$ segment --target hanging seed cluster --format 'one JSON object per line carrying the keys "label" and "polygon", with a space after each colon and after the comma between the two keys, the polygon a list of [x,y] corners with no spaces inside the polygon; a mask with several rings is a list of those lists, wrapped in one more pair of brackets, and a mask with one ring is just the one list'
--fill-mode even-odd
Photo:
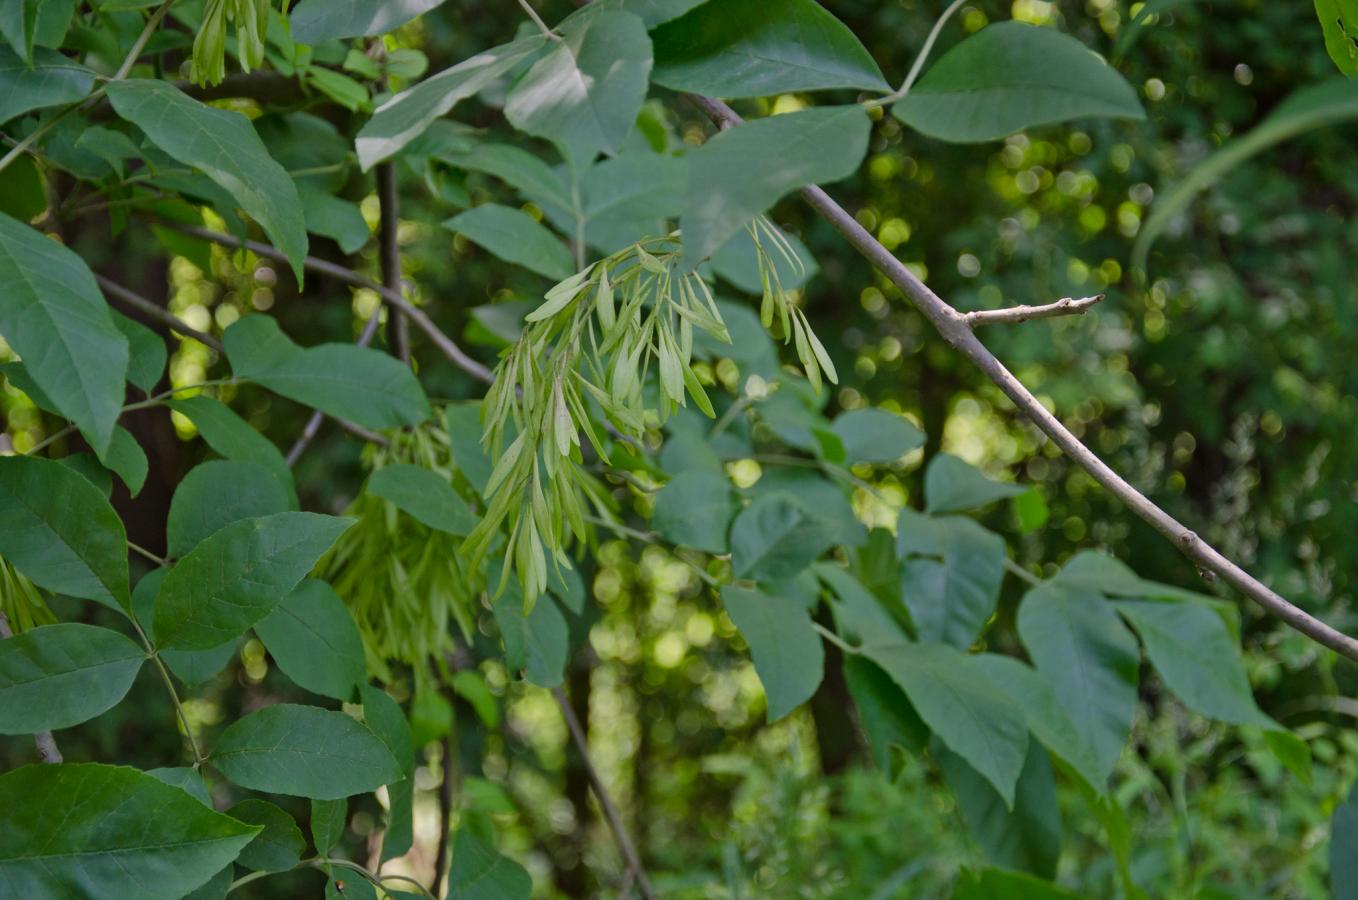
{"label": "hanging seed cluster", "polygon": [[4,614],[13,632],[17,634],[39,626],[56,623],[58,619],[50,610],[40,592],[30,579],[18,571],[4,559],[0,557],[0,613]]}
{"label": "hanging seed cluster", "polygon": [[[409,667],[417,686],[431,676],[427,661],[441,659],[454,648],[448,622],[451,617],[470,641],[479,598],[484,586],[458,554],[463,539],[425,526],[410,515],[401,514],[388,500],[362,493],[343,514],[357,520],[317,564],[316,575],[330,583],[348,606],[363,638],[369,670],[387,684],[393,681],[393,667]],[[390,446],[371,446],[364,452],[373,472],[394,463],[415,464],[452,479],[453,467],[448,433],[439,425],[426,425],[410,431],[390,433]]]}
{"label": "hanging seed cluster", "polygon": [[200,27],[194,41],[190,77],[197,84],[219,84],[225,77],[225,52],[229,23],[234,23],[239,57],[243,71],[248,72],[262,65],[265,59],[265,42],[272,0],[208,0]]}
{"label": "hanging seed cluster", "polygon": [[[608,495],[583,467],[583,439],[605,464],[609,455],[595,423],[603,420],[616,435],[637,440],[657,418],[661,424],[690,400],[711,418],[713,406],[691,366],[695,327],[728,344],[731,339],[710,288],[698,273],[681,268],[681,235],[677,231],[666,237],[642,241],[600,260],[553,287],[527,319],[520,339],[505,351],[483,404],[484,440],[496,463],[487,485],[488,511],[467,542],[467,555],[476,564],[494,546],[507,522],[509,538],[505,548],[519,577],[527,607],[546,589],[549,553],[557,566],[571,567],[565,551],[572,541],[587,541],[591,506],[598,516],[608,518]],[[765,242],[794,268],[803,264],[777,228],[761,219],[751,225],[763,291],[761,320],[793,344],[809,380],[818,391],[823,377],[837,382],[836,372],[822,345],[782,284]],[[654,373],[658,388],[658,406],[648,408],[646,387]],[[504,566],[501,589],[510,569]]]}

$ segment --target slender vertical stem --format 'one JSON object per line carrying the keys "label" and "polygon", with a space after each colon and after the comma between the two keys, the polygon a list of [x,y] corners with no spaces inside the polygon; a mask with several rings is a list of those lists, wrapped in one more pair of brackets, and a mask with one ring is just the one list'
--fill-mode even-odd
{"label": "slender vertical stem", "polygon": [[160,675],[169,695],[192,752],[195,769],[201,768],[204,760],[197,743],[177,691],[174,686],[170,673],[159,656],[157,649],[134,618],[132,624],[137,634]]}
{"label": "slender vertical stem", "polygon": [[156,666],[165,685],[193,754],[195,768],[200,768],[204,760],[192,730],[185,711],[175,688],[170,674],[154,648],[150,648],[150,658]]}
{"label": "slender vertical stem", "polygon": [[116,81],[126,78],[151,37],[176,0],[168,0],[154,11],[112,79]]}
{"label": "slender vertical stem", "polygon": [[[377,191],[380,211],[379,234],[380,263],[383,286],[398,293],[403,289],[398,239],[399,219],[399,199],[394,166],[389,162],[379,164],[376,170]],[[410,338],[409,321],[406,315],[394,308],[389,323],[395,353],[403,362],[410,363]]]}
{"label": "slender vertical stem", "polygon": [[[33,734],[35,744],[43,761],[52,764],[58,764],[62,762],[63,758],[50,731],[43,730]],[[5,612],[0,612],[0,639],[7,639],[14,636]]]}
{"label": "slender vertical stem", "polygon": [[527,0],[518,0],[519,4],[530,18],[540,30],[542,34],[554,40],[560,40],[560,37],[553,33]]}
{"label": "slender vertical stem", "polygon": [[589,754],[587,740],[580,723],[563,690],[559,686],[552,691],[566,722],[573,741],[581,757],[589,781],[605,817],[629,869],[633,874],[643,897],[647,900],[653,900],[656,896],[633,842]]}
{"label": "slender vertical stem", "polygon": [[439,835],[435,859],[435,877],[431,893],[440,897],[443,883],[449,864],[450,824],[453,805],[453,762],[454,746],[452,737],[450,732],[442,738],[441,744],[443,755],[443,776],[439,791]]}

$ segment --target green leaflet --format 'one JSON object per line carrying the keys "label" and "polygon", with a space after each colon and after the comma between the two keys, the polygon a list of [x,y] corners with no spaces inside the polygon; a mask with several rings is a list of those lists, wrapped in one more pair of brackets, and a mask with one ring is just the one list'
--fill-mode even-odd
{"label": "green leaflet", "polygon": [[78,623],[62,623],[39,627],[0,641],[0,734],[23,734],[69,727],[97,716],[118,703],[125,696],[147,656],[143,649],[116,631]]}
{"label": "green leaflet", "polygon": [[314,846],[318,854],[324,855],[342,839],[345,830],[347,817],[347,802],[344,798],[334,800],[311,800],[310,827]]}
{"label": "green leaflet", "polygon": [[1101,787],[1124,749],[1137,701],[1140,656],[1135,638],[1118,617],[1112,605],[1095,591],[1066,587],[1052,581],[1027,592],[1018,612],[1018,632],[1038,671],[1045,675],[1093,758],[1097,780],[1091,783]]}
{"label": "green leaflet", "polygon": [[383,860],[403,856],[413,844],[413,799],[415,768],[415,747],[410,726],[399,704],[385,691],[377,687],[364,685],[361,691],[365,724],[381,739],[398,763],[402,777],[387,786],[390,802],[390,812],[382,853]]}
{"label": "green leaflet", "polygon": [[376,35],[395,30],[399,26],[441,5],[445,0],[302,0],[293,7],[289,16],[292,40],[305,44],[317,44],[328,40]]}
{"label": "green leaflet", "polygon": [[453,489],[445,476],[420,466],[399,463],[382,467],[370,477],[366,489],[367,493],[387,500],[428,527],[458,536],[466,536],[475,528],[479,520],[466,503]]}
{"label": "green leaflet", "polygon": [[352,520],[301,512],[287,512],[233,522],[200,543],[166,576],[156,597],[154,623],[158,646],[181,649],[210,649],[238,636],[268,614],[297,585],[344,530],[352,524]]}
{"label": "green leaflet", "polygon": [[520,78],[507,97],[504,112],[508,121],[521,131],[554,141],[576,160],[589,161],[600,151],[616,153],[632,128],[645,97],[652,64],[651,43],[642,20],[624,11],[602,10],[593,15],[572,19],[560,26],[561,38]]}
{"label": "green leaflet", "polygon": [[1030,743],[1016,788],[1012,809],[1007,808],[1002,798],[988,782],[959,756],[940,744],[930,748],[944,774],[968,829],[990,863],[1012,869],[1025,871],[1043,878],[1054,878],[1061,852],[1062,822],[1052,767],[1045,751]]}
{"label": "green leaflet", "polygon": [[492,611],[504,642],[506,665],[513,671],[523,670],[526,680],[541,687],[555,687],[563,684],[565,667],[568,659],[570,635],[566,619],[551,597],[539,597],[526,613],[518,581],[510,579],[501,595],[493,602]]}
{"label": "green leaflet", "polygon": [[384,743],[367,727],[344,713],[290,704],[275,704],[243,717],[226,728],[208,760],[235,784],[255,790],[321,800],[333,800],[374,790],[403,778],[400,767]]}
{"label": "green leaflet", "polygon": [[892,112],[900,120],[928,136],[954,142],[979,142],[1002,138],[1016,131],[1088,117],[1106,117],[1139,120],[1146,118],[1135,91],[1121,75],[1074,38],[1051,29],[1011,21],[992,24],[960,43],[931,66],[906,97],[893,105]]}
{"label": "green leaflet", "polygon": [[1269,729],[1280,728],[1255,703],[1237,642],[1216,612],[1206,606],[1190,602],[1168,602],[1137,600],[1114,601],[1115,609],[1132,624],[1142,641],[1148,657],[1169,689],[1191,709],[1203,715],[1237,725],[1254,725]]}
{"label": "green leaflet", "polygon": [[1027,750],[1028,730],[1024,717],[976,663],[975,659],[942,644],[883,643],[865,646],[864,654],[888,673],[905,692],[922,720],[946,746],[963,759],[995,788],[1007,808],[1013,808],[1016,786]]}
{"label": "green leaflet", "polygon": [[275,246],[287,255],[299,284],[303,281],[302,261],[307,254],[308,242],[300,203],[294,182],[277,162],[273,160],[247,118],[237,113],[206,106],[191,98],[167,82],[144,79],[130,79],[109,83],[107,90],[111,104],[121,117],[139,127],[156,146],[185,165],[196,168],[230,194],[238,205],[262,226]]}
{"label": "green leaflet", "polygon": [[[240,641],[240,635],[227,640],[216,646],[205,649],[183,650],[159,650],[159,657],[176,676],[189,685],[197,685],[205,683],[220,673],[236,654]],[[156,597],[162,584],[170,569],[161,567],[150,570],[138,580],[132,594],[133,613],[149,640],[155,645],[154,612]]]}
{"label": "green leaflet", "polygon": [[323,581],[308,579],[297,586],[264,618],[255,624],[255,631],[279,667],[292,681],[309,691],[344,701],[352,700],[357,689],[366,682],[367,672],[362,639],[350,613],[334,589]]}
{"label": "green leaflet", "polygon": [[902,690],[883,669],[863,656],[845,654],[843,668],[846,685],[858,712],[858,717],[867,736],[878,768],[889,777],[894,774],[892,747],[917,752],[922,751],[929,740],[929,731]]}
{"label": "green leaflet", "polygon": [[746,590],[728,585],[721,589],[722,600],[728,614],[750,647],[756,670],[765,689],[768,721],[773,722],[786,716],[814,694],[823,677],[824,652],[821,639],[813,627],[809,613],[793,601],[754,590]]}
{"label": "green leaflet", "polygon": [[728,552],[727,534],[735,508],[730,481],[724,473],[701,470],[680,472],[656,494],[651,526],[660,536],[674,543],[717,554]]}
{"label": "green leaflet", "polygon": [[408,366],[388,355],[367,347],[336,343],[303,348],[292,342],[280,329],[274,317],[252,314],[241,319],[227,329],[222,340],[234,372],[290,399],[370,428],[381,429],[416,425],[428,419],[429,409],[423,390]]}
{"label": "green leaflet", "polygon": [[571,275],[575,267],[569,250],[551,231],[521,210],[487,202],[443,222],[444,227],[462,236],[504,260],[551,279],[560,280]]}
{"label": "green leaflet", "polygon": [[114,326],[128,339],[130,350],[127,380],[148,394],[152,393],[165,370],[168,354],[164,340],[149,328],[114,310],[109,310]]}
{"label": "green leaflet", "polygon": [[1019,485],[1003,483],[991,480],[974,467],[952,454],[939,453],[930,461],[925,474],[925,491],[929,513],[953,512],[977,508],[998,500],[1016,496],[1027,489]]}
{"label": "green leaflet", "polygon": [[1106,791],[1107,774],[1096,758],[1091,741],[1075,725],[1049,679],[1040,672],[1012,657],[984,653],[974,656],[975,663],[1010,699],[1015,706],[1023,711],[1033,735],[1051,752],[1062,759],[1100,795]]}
{"label": "green leaflet", "polygon": [[866,151],[871,121],[860,106],[814,108],[747,122],[717,135],[689,156],[689,188],[680,226],[684,234],[684,259],[688,266],[695,266],[719,248],[750,221],[775,204],[783,195],[807,185],[832,182],[853,175]]}
{"label": "green leaflet", "polygon": [[20,456],[0,457],[0,555],[39,586],[55,592],[97,601],[126,612],[130,607],[126,536],[123,524],[98,487],[71,468],[51,460]]}
{"label": "green leaflet", "polygon": [[310,184],[298,182],[298,191],[307,227],[310,232],[331,238],[336,241],[342,251],[348,254],[356,254],[373,236],[357,204],[338,197]]}
{"label": "green leaflet", "polygon": [[145,900],[177,900],[229,865],[259,830],[210,809],[185,791],[131,768],[93,764],[31,765],[0,775],[0,883],[15,897],[136,897]]}
{"label": "green leaflet", "polygon": [[129,357],[128,341],[116,327],[105,302],[85,262],[73,252],[22,223],[0,213],[0,282],[6,286],[0,293],[0,334],[23,359],[26,372],[58,410],[80,428],[97,454],[106,454],[122,404]]}
{"label": "green leaflet", "polygon": [[94,83],[94,72],[53,50],[39,49],[34,52],[31,66],[10,49],[0,46],[0,123],[7,122],[33,110],[79,101],[88,95]]}
{"label": "green leaflet", "polygon": [[454,837],[448,880],[449,887],[448,900],[528,900],[532,892],[532,881],[527,871],[516,862],[499,853],[494,846],[476,835],[466,822],[461,822]]}
{"label": "green leaflet", "polygon": [[889,88],[875,62],[851,31],[814,0],[726,0],[702,4],[686,15],[660,27],[654,34],[656,65],[653,81],[671,89],[730,98],[751,97],[820,89],[847,88],[886,92]]}
{"label": "green leaflet", "polygon": [[1358,846],[1358,788],[1350,791],[1348,798],[1335,809],[1332,819],[1329,858],[1331,873],[1331,887],[1335,898],[1345,898],[1358,896],[1358,856],[1353,852]]}
{"label": "green leaflet", "polygon": [[262,830],[241,851],[236,862],[248,869],[259,871],[283,871],[296,866],[305,850],[305,839],[293,818],[276,805],[263,800],[251,798],[240,802],[226,810],[227,815],[246,824],[260,826]]}
{"label": "green leaflet", "polygon": [[925,435],[903,416],[880,409],[865,408],[845,412],[836,417],[830,428],[843,442],[846,466],[861,463],[893,463],[924,444]]}
{"label": "green leaflet", "polygon": [[1315,7],[1323,32],[1327,53],[1342,73],[1347,76],[1358,76],[1358,3],[1353,0],[1315,0]]}
{"label": "green leaflet", "polygon": [[974,641],[994,611],[1003,577],[1006,551],[1003,539],[968,518],[957,516],[934,518],[904,508],[899,517],[897,546],[902,558],[901,593],[921,640],[944,642],[964,650]]}
{"label": "green leaflet", "polygon": [[384,103],[358,133],[356,147],[361,166],[365,170],[394,155],[425,131],[434,120],[450,112],[458,102],[471,97],[488,87],[519,64],[532,58],[549,44],[545,37],[536,34],[483,52],[441,72]]}
{"label": "green leaflet", "polygon": [[171,558],[182,557],[208,537],[224,527],[239,520],[289,511],[291,502],[287,489],[270,470],[257,463],[231,460],[210,460],[191,469],[176,488],[171,503],[166,526],[167,552]]}
{"label": "green leaflet", "polygon": [[770,580],[789,578],[808,566],[835,543],[835,535],[824,520],[820,518],[792,493],[774,492],[759,497],[737,516],[731,528],[730,541],[733,566],[737,577]]}
{"label": "green leaflet", "polygon": [[148,461],[144,451],[131,433],[121,426],[115,426],[109,447],[102,460],[103,464],[119,475],[132,497],[136,497],[140,492],[145,482],[148,472]]}
{"label": "green leaflet", "polygon": [[202,437],[212,449],[229,459],[256,463],[267,469],[284,487],[288,494],[291,508],[297,507],[294,484],[291,471],[282,453],[263,435],[223,403],[205,395],[169,400],[169,407],[193,422]]}

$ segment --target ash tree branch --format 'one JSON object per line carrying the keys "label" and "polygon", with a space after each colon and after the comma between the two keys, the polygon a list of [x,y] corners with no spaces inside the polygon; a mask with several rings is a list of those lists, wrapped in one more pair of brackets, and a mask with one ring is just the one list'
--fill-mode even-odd
{"label": "ash tree branch", "polygon": [[[379,164],[376,171],[377,193],[379,201],[379,240],[380,262],[383,285],[390,290],[401,292],[403,287],[399,251],[398,231],[399,225],[399,200],[394,166],[389,162]],[[408,365],[411,361],[409,319],[397,309],[393,309],[394,316],[389,324],[397,356]]]}
{"label": "ash tree branch", "polygon": [[[218,353],[224,353],[224,347],[218,339],[195,329],[159,305],[102,275],[95,273],[96,281],[107,296],[114,298],[164,324],[172,330],[202,343]],[[294,453],[298,455],[314,437],[324,417],[323,413],[316,410],[308,421],[303,433],[288,455],[289,466],[295,461]],[[381,435],[355,423],[344,420],[337,420],[342,428],[366,441],[382,445],[388,445],[387,439]],[[379,315],[376,311],[366,325],[357,343],[361,347],[370,343],[378,323]]]}
{"label": "ash tree branch", "polygon": [[580,722],[562,688],[557,686],[552,692],[565,720],[576,748],[580,754],[589,782],[607,822],[621,851],[630,873],[645,900],[653,900],[656,896],[635,846],[618,810],[591,759],[586,736]]}
{"label": "ash tree branch", "polygon": [[1101,294],[1077,299],[1067,297],[1044,305],[1023,305],[1007,308],[988,310],[980,310],[964,313],[964,319],[973,328],[988,324],[998,324],[1021,323],[1031,320],[1072,315],[1082,315],[1103,300],[1105,295]]}
{"label": "ash tree branch", "polygon": [[95,273],[97,283],[106,295],[117,300],[159,322],[185,337],[191,338],[219,353],[225,352],[222,344],[214,337],[194,328],[175,316],[163,307],[102,275]]}
{"label": "ash tree branch", "polygon": [[[1107,490],[1170,541],[1195,564],[1204,578],[1218,577],[1303,634],[1350,660],[1358,661],[1358,640],[1341,632],[1293,604],[1255,578],[1139,491],[1088,448],[1020,382],[976,336],[966,316],[938,296],[878,241],[859,222],[818,186],[808,186],[799,191],[808,204],[828,221],[932,323],[948,343],[973,362],[1049,439]],[[722,101],[690,93],[686,96],[722,129],[742,123],[741,117]]]}
{"label": "ash tree branch", "polygon": [[[352,269],[324,260],[308,256],[302,262],[306,269],[377,293],[391,306],[400,311],[425,333],[453,364],[477,380],[487,384],[495,381],[491,370],[467,354],[431,320],[424,311],[410,303],[400,292],[378,283]],[[288,262],[286,255],[270,245],[250,240],[241,240],[231,235],[196,226],[168,221],[161,223],[183,233],[227,247],[243,247],[260,256],[284,263]]]}

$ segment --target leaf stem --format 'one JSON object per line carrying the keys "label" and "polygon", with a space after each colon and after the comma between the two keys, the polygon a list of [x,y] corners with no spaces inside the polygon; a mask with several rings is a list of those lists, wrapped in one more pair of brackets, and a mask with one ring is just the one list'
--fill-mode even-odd
{"label": "leaf stem", "polygon": [[155,665],[164,683],[188,742],[194,759],[194,769],[200,769],[205,760],[200,751],[179,696],[169,672],[160,657],[157,649],[139,624],[133,617],[132,624],[148,653],[149,657]]}
{"label": "leaf stem", "polygon": [[812,626],[822,637],[840,649],[843,653],[854,655],[859,655],[862,651],[858,648],[851,645],[846,642],[834,632],[817,622],[812,621]]}
{"label": "leaf stem", "polygon": [[537,26],[543,35],[552,40],[559,41],[562,39],[552,31],[540,17],[527,0],[518,0],[519,4],[530,18]]}
{"label": "leaf stem", "polygon": [[129,548],[140,555],[162,567],[170,565],[167,560],[136,544],[129,540],[126,543]]}
{"label": "leaf stem", "polygon": [[933,25],[919,53],[915,58],[905,80],[897,91],[868,103],[868,107],[885,106],[903,99],[909,92],[918,78],[943,27],[965,0],[953,0]]}
{"label": "leaf stem", "polygon": [[145,26],[111,80],[118,81],[127,77],[147,43],[176,0],[167,0],[152,13]]}

